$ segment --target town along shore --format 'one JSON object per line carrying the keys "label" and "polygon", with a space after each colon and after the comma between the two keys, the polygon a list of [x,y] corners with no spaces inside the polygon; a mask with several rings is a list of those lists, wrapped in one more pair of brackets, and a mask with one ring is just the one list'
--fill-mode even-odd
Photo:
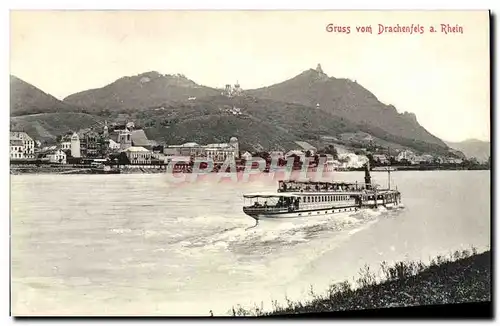
{"label": "town along shore", "polygon": [[[10,164],[10,174],[79,174],[91,174],[90,168],[96,168],[90,165],[52,164],[29,164],[25,165],[15,164]],[[142,174],[169,173],[193,173],[193,166],[180,166],[173,169],[168,169],[168,165],[164,164],[162,165],[128,165],[114,166],[113,168],[119,170],[121,174]],[[447,170],[490,170],[490,167],[485,165],[479,165],[463,167],[464,166],[447,166],[445,165],[439,166],[416,165],[418,166],[392,166],[390,171],[424,171]],[[362,168],[356,168],[351,168],[323,169],[323,173],[353,171],[362,171]],[[225,172],[218,169],[212,169],[210,172],[204,171],[202,173],[216,173]],[[317,168],[307,168],[306,172],[316,172],[322,170]],[[246,168],[243,166],[236,167],[236,172],[243,172]],[[292,171],[301,171],[302,167],[293,167]],[[263,169],[262,173],[275,172],[268,169]],[[235,171],[226,171],[230,173]]]}

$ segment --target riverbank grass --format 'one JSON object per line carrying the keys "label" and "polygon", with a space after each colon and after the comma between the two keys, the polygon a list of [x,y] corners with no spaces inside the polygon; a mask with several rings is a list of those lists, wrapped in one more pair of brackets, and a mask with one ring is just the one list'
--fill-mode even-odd
{"label": "riverbank grass", "polygon": [[287,299],[287,305],[279,305],[276,301],[272,303],[272,310],[264,311],[262,305],[248,309],[240,306],[233,307],[230,313],[234,316],[264,316],[358,310],[367,309],[460,303],[491,301],[491,254],[489,250],[478,254],[474,248],[470,250],[456,251],[448,256],[437,256],[427,264],[420,261],[414,262],[398,262],[392,265],[383,262],[380,266],[379,276],[367,266],[361,270],[354,284],[347,281],[331,285],[325,294],[317,295],[311,288],[311,299],[301,302],[295,302]]}

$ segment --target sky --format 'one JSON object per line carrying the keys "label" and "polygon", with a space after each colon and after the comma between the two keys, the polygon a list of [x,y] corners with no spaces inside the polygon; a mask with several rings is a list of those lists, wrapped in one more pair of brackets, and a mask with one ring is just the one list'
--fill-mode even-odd
{"label": "sky", "polygon": [[[238,81],[243,89],[262,87],[286,80],[320,63],[324,72],[330,76],[355,80],[374,94],[382,103],[394,105],[399,112],[414,112],[420,124],[433,134],[446,141],[460,141],[472,138],[490,141],[490,115],[489,17],[487,11],[231,11],[10,11],[10,73],[60,99],[76,92],[104,86],[124,76],[136,75],[148,71],[157,71],[164,74],[182,73],[199,84],[215,87]],[[385,26],[424,26],[424,33],[379,33],[379,23]],[[462,27],[463,33],[442,33],[441,24]],[[326,32],[327,24],[342,27],[350,27],[350,33]],[[372,34],[357,32],[356,26],[372,26]],[[434,26],[438,32],[430,33],[429,27]]]}

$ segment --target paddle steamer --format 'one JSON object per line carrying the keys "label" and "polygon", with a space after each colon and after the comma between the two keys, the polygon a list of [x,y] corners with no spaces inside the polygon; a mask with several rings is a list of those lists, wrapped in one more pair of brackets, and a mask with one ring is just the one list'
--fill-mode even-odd
{"label": "paddle steamer", "polygon": [[369,162],[365,166],[365,174],[364,183],[352,182],[342,182],[338,181],[332,182],[290,181],[279,180],[277,193],[257,193],[244,195],[245,202],[250,201],[249,205],[244,205],[243,212],[256,220],[307,217],[330,215],[343,212],[357,211],[361,209],[370,209],[382,206],[389,208],[397,206],[401,203],[401,194],[397,189],[391,189],[389,169],[388,184],[387,189],[371,183],[370,169]]}

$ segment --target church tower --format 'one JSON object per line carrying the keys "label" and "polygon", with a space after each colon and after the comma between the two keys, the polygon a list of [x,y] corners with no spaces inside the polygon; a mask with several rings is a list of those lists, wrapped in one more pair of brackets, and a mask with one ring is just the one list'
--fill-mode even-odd
{"label": "church tower", "polygon": [[130,147],[132,146],[131,136],[131,132],[127,129],[123,129],[125,130],[120,130],[119,137],[120,150],[125,150]]}
{"label": "church tower", "polygon": [[103,130],[103,136],[106,140],[109,136],[109,133],[106,119],[105,122]]}
{"label": "church tower", "polygon": [[78,135],[75,131],[71,137],[71,156],[75,158],[79,158],[81,157],[80,148],[80,140]]}
{"label": "church tower", "polygon": [[239,143],[237,138],[235,137],[231,137],[229,144],[234,148],[234,156],[236,159],[240,158],[239,151]]}

